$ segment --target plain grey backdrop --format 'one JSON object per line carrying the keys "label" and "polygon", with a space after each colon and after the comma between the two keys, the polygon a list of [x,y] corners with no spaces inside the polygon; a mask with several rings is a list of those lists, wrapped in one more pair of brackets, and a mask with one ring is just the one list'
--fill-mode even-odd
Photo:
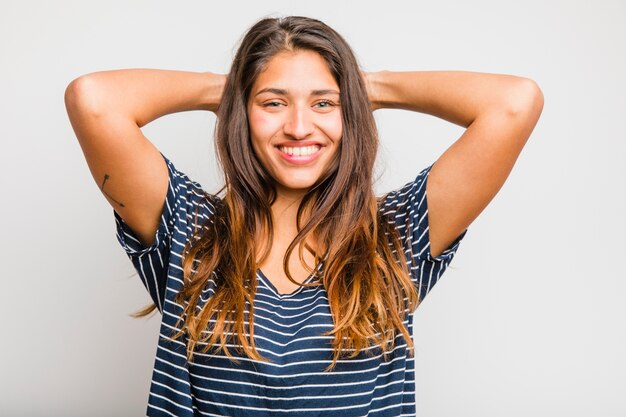
{"label": "plain grey backdrop", "polygon": [[[2,1],[0,9],[0,68],[2,231],[0,309],[0,416],[145,416],[160,317],[133,319],[128,316],[150,300],[116,239],[113,212],[93,180],[65,112],[63,94],[69,81],[88,72],[126,68],[150,68],[226,72],[242,33],[261,17],[296,14],[319,18],[338,30],[351,44],[364,70],[460,70],[511,74],[531,78],[541,86],[545,99],[543,114],[504,187],[471,227],[448,271],[416,313],[416,404],[419,417],[583,416],[626,417],[626,238],[626,117],[626,1],[475,1],[296,2],[124,1]],[[463,133],[462,128],[431,116],[398,110],[376,111],[381,140],[378,193],[403,185],[433,161]],[[197,111],[167,115],[146,126],[142,131],[180,169],[213,193],[222,183],[213,155],[213,113]]]}

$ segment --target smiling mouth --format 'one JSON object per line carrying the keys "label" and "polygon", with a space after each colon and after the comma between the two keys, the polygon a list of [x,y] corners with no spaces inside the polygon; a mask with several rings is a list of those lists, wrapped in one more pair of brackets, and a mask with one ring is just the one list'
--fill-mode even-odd
{"label": "smiling mouth", "polygon": [[311,145],[309,146],[294,147],[282,146],[276,146],[275,148],[282,159],[290,164],[303,165],[307,165],[318,159],[319,156],[323,153],[322,149],[323,147],[319,145]]}
{"label": "smiling mouth", "polygon": [[287,155],[299,157],[300,156],[304,157],[313,155],[317,153],[322,147],[318,145],[310,145],[312,146],[296,147],[278,146],[278,149],[283,153]]}

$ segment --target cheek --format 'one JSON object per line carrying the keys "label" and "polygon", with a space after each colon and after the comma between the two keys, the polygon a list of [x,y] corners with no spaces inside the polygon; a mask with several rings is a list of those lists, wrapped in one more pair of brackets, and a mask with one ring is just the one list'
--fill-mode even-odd
{"label": "cheek", "polygon": [[325,119],[322,125],[325,132],[328,137],[337,142],[342,137],[343,131],[342,121],[340,112],[336,116]]}
{"label": "cheek", "polygon": [[270,124],[272,123],[271,118],[266,117],[259,112],[250,112],[248,115],[248,119],[253,150],[256,156],[264,166],[267,161],[267,144],[273,134]]}
{"label": "cheek", "polygon": [[276,122],[275,118],[269,117],[260,112],[250,112],[248,116],[249,118],[249,123],[251,132],[258,138],[261,140],[265,139],[269,139],[274,132],[275,131],[277,122]]}

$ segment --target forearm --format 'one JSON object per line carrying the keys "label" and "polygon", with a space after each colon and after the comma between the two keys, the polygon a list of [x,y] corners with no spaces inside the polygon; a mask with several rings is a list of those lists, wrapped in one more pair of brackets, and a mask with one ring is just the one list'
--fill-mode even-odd
{"label": "forearm", "polygon": [[533,82],[525,78],[509,75],[459,71],[426,71],[404,72],[381,71],[368,74],[368,83],[372,93],[372,105],[376,108],[386,108],[410,110],[432,115],[464,127],[469,126],[480,114],[499,109],[506,110],[515,108],[517,99],[528,91],[525,86]]}
{"label": "forearm", "polygon": [[113,113],[131,118],[141,127],[163,115],[190,110],[205,110],[216,111],[220,101],[226,76],[221,74],[151,69],[126,69],[122,70],[104,71],[84,75],[73,81],[68,89],[72,89],[81,96],[81,102],[97,113]]}

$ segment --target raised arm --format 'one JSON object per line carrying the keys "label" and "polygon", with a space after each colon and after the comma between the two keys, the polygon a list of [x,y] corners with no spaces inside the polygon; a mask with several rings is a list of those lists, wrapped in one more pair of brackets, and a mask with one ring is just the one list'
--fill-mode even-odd
{"label": "raised arm", "polygon": [[166,114],[190,110],[217,110],[226,76],[220,74],[146,69],[130,69],[98,72],[81,76],[70,83],[65,92],[65,103],[68,115],[93,177],[106,199],[146,246],[151,245],[154,239],[167,192],[168,172],[164,160],[157,149],[143,134],[140,128],[152,121]]}
{"label": "raised arm", "polygon": [[430,71],[400,72],[382,71],[374,73],[364,73],[373,109],[391,108],[415,111],[432,115],[467,128],[463,134],[436,160],[430,172],[426,188],[429,211],[430,248],[432,256],[438,256],[473,222],[495,196],[505,182],[539,118],[543,108],[543,95],[537,84],[530,79],[508,75],[455,71]]}

